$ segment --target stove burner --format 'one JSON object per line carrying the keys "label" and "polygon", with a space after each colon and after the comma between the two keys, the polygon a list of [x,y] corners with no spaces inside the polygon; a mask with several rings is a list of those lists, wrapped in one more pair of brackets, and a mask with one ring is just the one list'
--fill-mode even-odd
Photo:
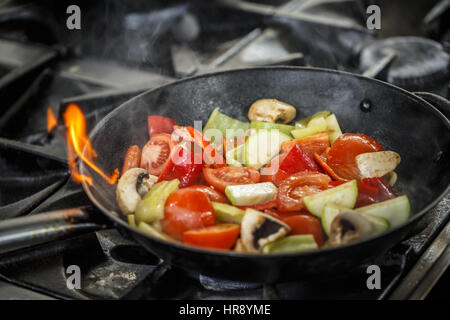
{"label": "stove burner", "polygon": [[441,44],[432,40],[418,37],[394,37],[377,41],[367,46],[361,51],[360,60],[360,68],[364,71],[388,54],[395,54],[395,59],[392,63],[387,73],[387,81],[396,85],[412,90],[428,88],[445,79],[449,73],[448,69],[450,58],[449,54],[445,52]]}
{"label": "stove burner", "polygon": [[199,282],[205,289],[215,291],[225,291],[244,290],[255,289],[261,287],[261,284],[257,283],[242,282],[236,281],[227,280],[219,279],[214,278],[199,274]]}

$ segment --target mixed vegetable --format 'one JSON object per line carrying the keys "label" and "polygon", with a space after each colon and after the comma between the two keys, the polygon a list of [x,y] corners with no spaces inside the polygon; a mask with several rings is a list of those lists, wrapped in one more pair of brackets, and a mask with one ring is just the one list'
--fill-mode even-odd
{"label": "mixed vegetable", "polygon": [[129,148],[124,159],[121,177],[116,188],[117,204],[132,226],[152,236],[169,241],[177,241],[189,245],[216,249],[263,254],[296,252],[343,245],[385,232],[402,224],[409,218],[410,208],[407,196],[397,196],[392,187],[398,178],[394,170],[400,163],[400,157],[395,151],[386,151],[375,139],[359,133],[342,133],[335,115],[325,110],[289,125],[297,115],[293,106],[275,99],[262,99],[253,103],[248,111],[249,123],[234,119],[215,109],[203,129],[177,125],[174,120],[159,116],[148,116],[149,141],[141,149],[135,145]]}

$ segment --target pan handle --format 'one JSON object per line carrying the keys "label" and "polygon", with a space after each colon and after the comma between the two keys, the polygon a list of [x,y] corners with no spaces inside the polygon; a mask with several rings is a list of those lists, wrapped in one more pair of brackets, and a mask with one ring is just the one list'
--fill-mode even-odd
{"label": "pan handle", "polygon": [[74,208],[43,213],[5,220],[0,222],[0,255],[12,251],[25,248],[55,240],[62,239],[81,234],[105,228],[105,225],[100,221],[94,221],[91,217],[95,215],[90,214],[88,208]]}
{"label": "pan handle", "polygon": [[446,119],[450,119],[450,101],[441,96],[438,95],[433,93],[425,92],[414,92],[413,94],[420,97],[434,106],[440,111],[448,118]]}

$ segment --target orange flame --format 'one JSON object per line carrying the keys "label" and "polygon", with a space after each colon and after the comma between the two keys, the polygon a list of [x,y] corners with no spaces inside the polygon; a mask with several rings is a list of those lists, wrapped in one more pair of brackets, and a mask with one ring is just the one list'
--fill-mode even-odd
{"label": "orange flame", "polygon": [[51,107],[48,107],[47,110],[47,132],[49,132],[55,127],[58,125],[58,122],[56,117]]}
{"label": "orange flame", "polygon": [[[68,161],[73,180],[77,182],[85,181],[90,185],[92,185],[92,178],[81,174],[79,172],[76,165],[76,156],[80,157],[81,159],[110,184],[114,184],[117,180],[119,175],[119,170],[116,168],[111,176],[106,175],[104,172],[93,163],[93,159],[97,157],[95,150],[92,147],[87,137],[86,130],[86,125],[85,118],[80,108],[75,104],[69,104],[63,116],[67,129],[67,139]],[[85,149],[85,153],[83,154],[83,149]]]}

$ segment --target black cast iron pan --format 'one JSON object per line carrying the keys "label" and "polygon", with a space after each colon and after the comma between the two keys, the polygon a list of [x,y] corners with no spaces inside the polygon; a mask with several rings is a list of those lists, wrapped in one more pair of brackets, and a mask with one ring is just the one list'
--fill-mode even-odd
{"label": "black cast iron pan", "polygon": [[[248,108],[255,100],[263,98],[275,98],[296,106],[298,119],[324,109],[336,114],[343,132],[364,133],[376,139],[388,150],[394,150],[402,156],[402,162],[396,171],[399,177],[397,192],[408,195],[412,206],[412,216],[406,224],[374,238],[337,248],[294,254],[259,255],[207,250],[159,240],[130,227],[116,205],[115,196],[115,186],[110,185],[88,167],[81,163],[80,172],[93,178],[93,186],[83,183],[83,188],[96,207],[123,229],[130,233],[143,247],[161,257],[165,262],[206,275],[225,279],[266,283],[324,274],[342,273],[369,258],[383,253],[403,239],[450,189],[450,123],[441,112],[421,98],[409,92],[380,81],[349,73],[313,68],[268,67],[252,69],[235,70],[199,76],[175,82],[144,93],[126,102],[102,119],[91,132],[90,140],[98,155],[95,162],[104,172],[109,173],[121,167],[126,150],[132,144],[143,146],[148,139],[147,116],[152,114],[170,117],[182,125],[192,125],[195,120],[201,120],[205,123],[213,109],[219,107],[225,114],[246,121]],[[447,101],[441,101],[446,108],[450,105]]]}
{"label": "black cast iron pan", "polygon": [[106,172],[111,172],[122,163],[127,148],[133,144],[144,145],[148,138],[146,116],[152,114],[167,116],[184,125],[192,125],[195,120],[202,120],[205,124],[214,107],[220,107],[221,111],[235,118],[246,120],[248,108],[254,100],[265,98],[276,98],[296,106],[299,119],[320,110],[327,109],[335,113],[344,132],[363,133],[375,138],[388,150],[396,150],[404,159],[398,169],[400,192],[408,195],[411,202],[413,215],[407,223],[378,237],[336,249],[326,249],[302,254],[255,255],[207,250],[162,241],[148,236],[128,226],[115,203],[114,186],[109,185],[89,168],[81,164],[81,173],[92,176],[94,182],[91,188],[83,183],[84,190],[95,205],[118,224],[129,230],[139,243],[169,263],[204,274],[227,279],[264,282],[279,281],[315,273],[338,272],[360,263],[366,258],[382,253],[400,241],[415,225],[424,214],[436,205],[449,189],[450,177],[450,123],[440,112],[420,98],[406,91],[379,81],[343,72],[306,68],[258,68],[223,72],[200,76],[176,82],[144,93],[123,104],[108,115],[95,127],[90,136],[92,145],[99,155],[96,164]]}

